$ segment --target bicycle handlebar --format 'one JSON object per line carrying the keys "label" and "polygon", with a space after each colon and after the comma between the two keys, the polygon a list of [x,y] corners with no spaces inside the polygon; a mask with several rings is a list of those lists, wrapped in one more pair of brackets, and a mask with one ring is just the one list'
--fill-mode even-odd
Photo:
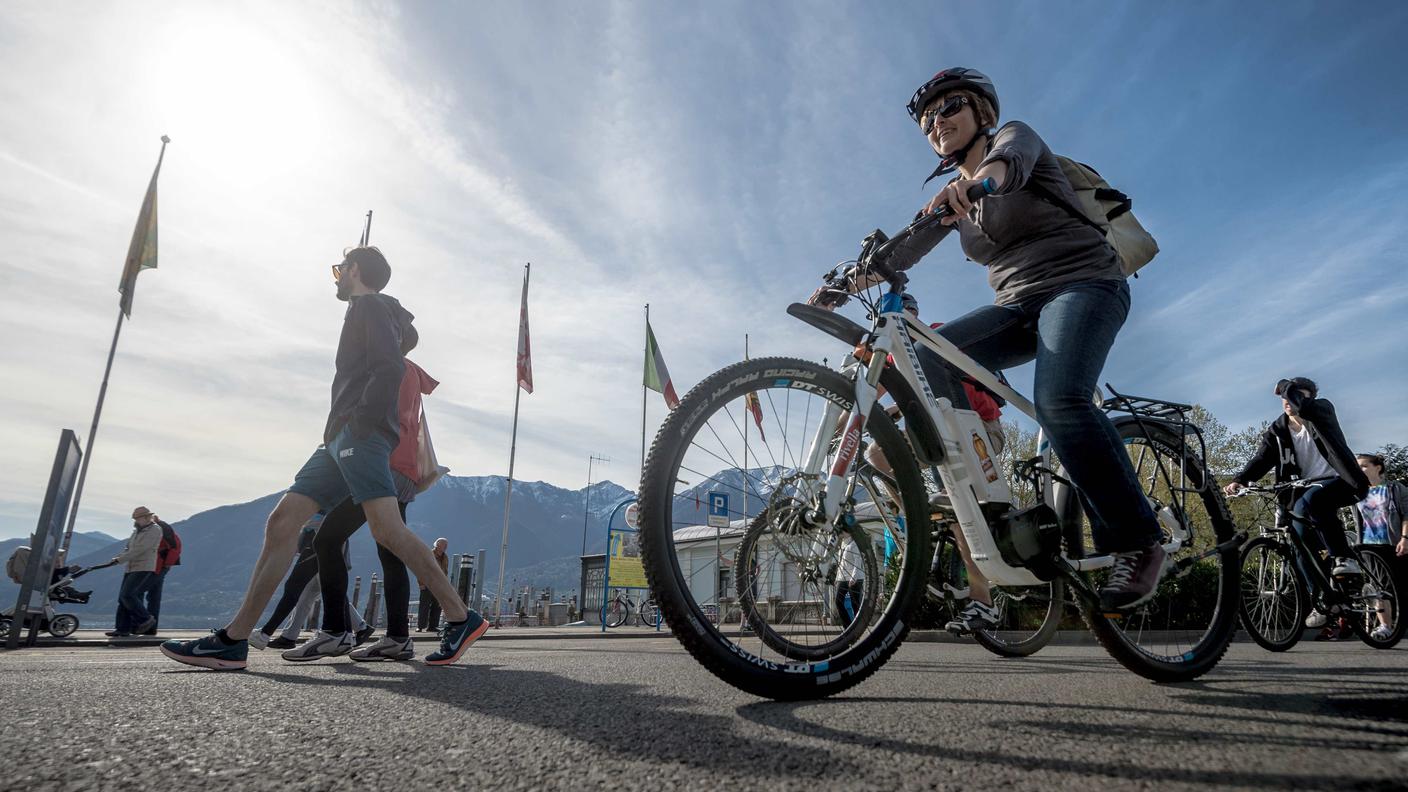
{"label": "bicycle handlebar", "polygon": [[[845,275],[837,271],[841,268],[834,269],[823,276],[824,283],[838,293],[836,298],[827,303],[837,305],[843,304],[849,297],[848,282],[865,273],[875,273],[891,284],[892,290],[903,286],[908,278],[901,272],[894,272],[883,264],[888,252],[917,233],[927,230],[944,218],[954,214],[953,207],[944,203],[931,213],[922,214],[892,238],[877,229],[863,240],[861,253],[856,260],[856,264]],[[997,186],[993,178],[989,177],[969,188],[966,194],[970,201],[977,201],[996,192]]]}

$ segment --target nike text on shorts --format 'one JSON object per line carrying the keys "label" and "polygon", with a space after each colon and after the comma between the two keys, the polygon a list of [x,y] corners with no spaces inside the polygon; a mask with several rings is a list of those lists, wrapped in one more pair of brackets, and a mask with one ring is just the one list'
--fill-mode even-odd
{"label": "nike text on shorts", "polygon": [[297,474],[289,491],[304,495],[316,501],[321,508],[330,509],[348,497],[358,504],[378,497],[396,497],[397,491],[390,467],[390,460],[394,439],[380,432],[373,432],[365,437],[355,437],[350,424],[341,429],[331,442],[317,448]]}

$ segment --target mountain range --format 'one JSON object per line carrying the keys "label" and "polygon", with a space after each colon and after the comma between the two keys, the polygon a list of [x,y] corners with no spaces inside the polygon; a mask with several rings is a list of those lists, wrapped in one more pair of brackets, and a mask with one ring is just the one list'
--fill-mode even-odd
{"label": "mountain range", "polygon": [[[607,521],[620,503],[634,497],[634,493],[610,481],[594,483],[589,489],[567,490],[546,482],[513,482],[508,562],[505,575],[505,591],[551,587],[563,600],[580,586],[580,557],[585,533],[585,549],[588,554],[605,552]],[[261,545],[264,521],[281,494],[275,493],[245,503],[218,507],[172,524],[183,540],[182,563],[168,574],[164,588],[161,624],[172,629],[220,626],[232,614],[242,596]],[[407,524],[427,545],[439,537],[448,538],[450,554],[486,552],[483,591],[490,596],[496,587],[504,511],[505,480],[502,476],[444,477],[408,507]],[[743,513],[743,472],[727,469],[703,478],[675,496],[675,525],[704,523],[709,490],[732,492],[730,507],[735,520]],[[63,610],[79,616],[84,627],[111,627],[123,569],[119,566],[93,572],[78,580],[76,588],[94,591],[86,606],[65,606]],[[108,560],[121,551],[127,539],[96,532],[73,535],[70,562],[88,567]],[[363,578],[361,603],[365,603],[371,574],[381,572],[369,530],[358,531],[351,540],[352,575]],[[760,512],[766,497],[779,477],[781,468],[750,469],[747,511],[751,516]],[[0,603],[8,607],[17,595],[17,586],[0,577]],[[0,542],[0,560],[27,539],[14,539]],[[623,516],[617,514],[614,525],[623,526]]]}
{"label": "mountain range", "polygon": [[[591,485],[589,510],[586,489],[572,491],[543,482],[514,481],[512,491],[510,543],[505,580],[506,591],[514,586],[552,587],[564,597],[578,588],[584,529],[587,553],[602,553],[606,545],[606,523],[615,507],[634,493],[608,480]],[[163,597],[161,625],[174,628],[218,626],[233,613],[246,586],[262,541],[264,520],[280,496],[279,492],[245,503],[219,507],[172,524],[183,540],[182,563],[167,574]],[[439,537],[448,538],[450,554],[485,551],[484,592],[492,594],[497,582],[498,560],[503,528],[505,479],[500,476],[468,477],[445,476],[409,506],[407,524],[427,545]],[[64,606],[64,611],[78,615],[86,628],[111,626],[116,607],[116,596],[123,572],[120,566],[96,571],[77,581],[76,588],[95,592],[87,606]],[[126,539],[95,533],[75,534],[70,554],[71,562],[88,567],[109,560],[123,549]],[[381,572],[369,530],[360,530],[351,538],[352,573],[363,578],[361,602],[365,603],[371,574]],[[17,595],[17,585],[0,577],[0,602],[8,607]],[[0,560],[28,540],[14,539],[0,543]]]}

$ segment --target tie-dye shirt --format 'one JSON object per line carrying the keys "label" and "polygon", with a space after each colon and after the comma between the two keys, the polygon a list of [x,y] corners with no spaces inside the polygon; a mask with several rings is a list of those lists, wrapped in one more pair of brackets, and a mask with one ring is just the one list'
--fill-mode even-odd
{"label": "tie-dye shirt", "polygon": [[1382,484],[1370,488],[1367,497],[1358,505],[1363,519],[1362,544],[1390,544],[1388,496],[1387,486]]}

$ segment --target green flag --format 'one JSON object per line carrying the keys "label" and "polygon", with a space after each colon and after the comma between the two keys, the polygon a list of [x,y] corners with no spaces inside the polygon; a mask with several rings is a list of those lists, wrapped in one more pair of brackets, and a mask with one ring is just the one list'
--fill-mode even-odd
{"label": "green flag", "polygon": [[164,151],[169,138],[162,136],[163,145],[139,214],[127,255],[119,286],[121,310],[130,319],[137,275],[141,270],[157,267],[158,249],[158,213],[157,184]]}
{"label": "green flag", "polygon": [[647,320],[647,332],[644,367],[644,378],[643,383],[646,388],[662,393],[669,409],[673,410],[680,404],[667,368],[654,336],[653,332]]}

